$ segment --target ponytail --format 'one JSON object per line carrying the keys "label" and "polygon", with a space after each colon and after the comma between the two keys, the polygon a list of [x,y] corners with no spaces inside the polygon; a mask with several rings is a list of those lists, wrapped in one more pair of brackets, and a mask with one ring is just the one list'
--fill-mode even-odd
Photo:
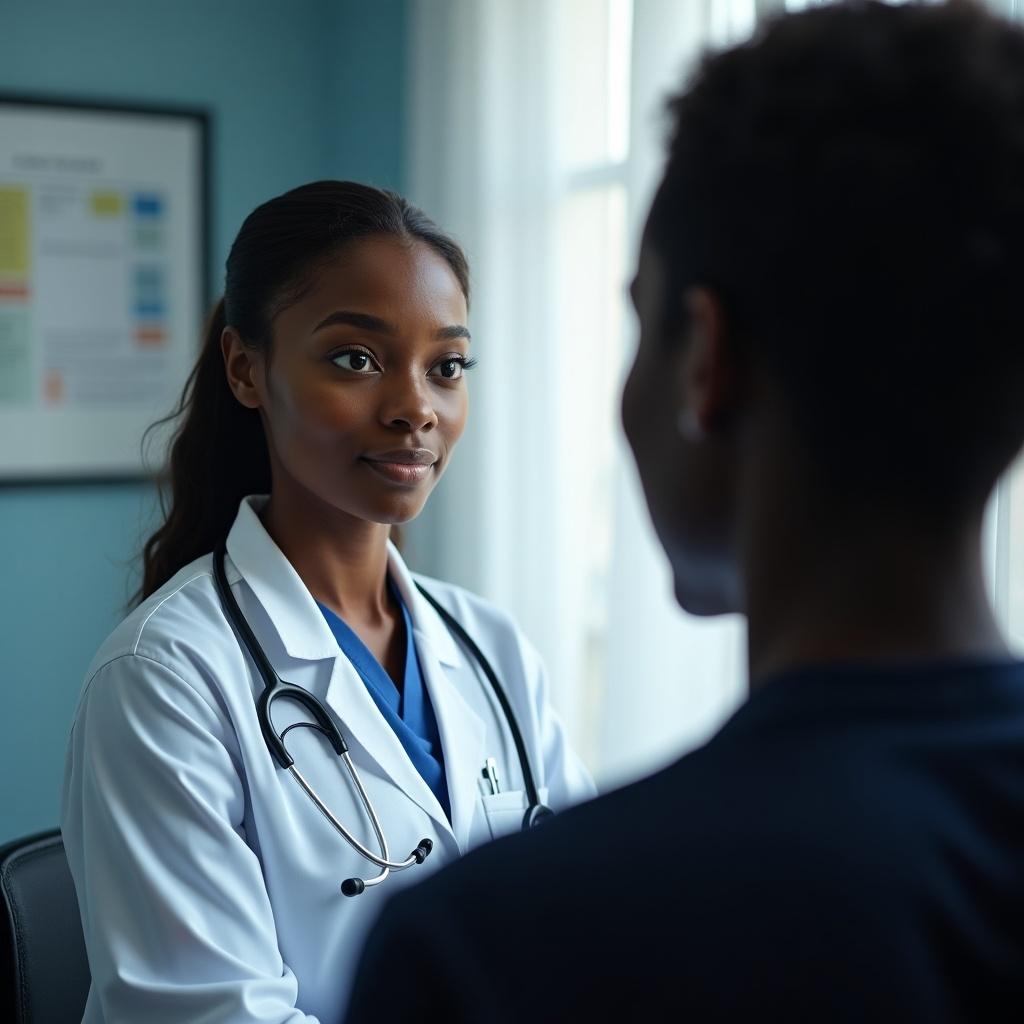
{"label": "ponytail", "polygon": [[268,451],[258,412],[239,404],[228,386],[221,350],[221,337],[226,324],[224,299],[219,300],[209,319],[201,352],[171,419],[180,419],[171,447],[168,471],[160,483],[160,503],[164,521],[143,548],[143,580],[137,596],[141,602],[190,562],[217,547],[227,536],[243,497],[251,494],[269,492],[271,482]]}

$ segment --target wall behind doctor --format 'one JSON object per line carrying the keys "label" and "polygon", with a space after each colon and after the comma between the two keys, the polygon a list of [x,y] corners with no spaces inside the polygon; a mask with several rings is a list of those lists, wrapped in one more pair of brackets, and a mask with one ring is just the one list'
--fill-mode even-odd
{"label": "wall behind doctor", "polygon": [[[406,0],[161,0],[34,0],[0,0],[0,92],[206,108],[211,113],[211,294],[220,289],[227,249],[245,215],[258,203],[299,183],[321,177],[349,177],[401,189],[406,20]],[[88,661],[121,614],[136,581],[131,564],[153,506],[153,491],[145,485],[0,488],[0,776],[0,840],[56,825],[64,751],[71,715]]]}

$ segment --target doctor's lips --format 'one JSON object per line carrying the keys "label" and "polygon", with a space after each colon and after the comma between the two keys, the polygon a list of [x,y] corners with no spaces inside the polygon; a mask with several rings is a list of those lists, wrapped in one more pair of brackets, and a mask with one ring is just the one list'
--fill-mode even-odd
{"label": "doctor's lips", "polygon": [[424,480],[438,460],[438,456],[428,449],[416,448],[401,448],[360,457],[371,469],[391,482],[410,485],[417,484]]}

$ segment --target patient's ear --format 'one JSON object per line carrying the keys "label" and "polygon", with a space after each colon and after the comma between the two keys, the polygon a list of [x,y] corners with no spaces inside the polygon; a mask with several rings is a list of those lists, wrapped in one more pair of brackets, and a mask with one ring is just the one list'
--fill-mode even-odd
{"label": "patient's ear", "polygon": [[727,426],[734,416],[739,392],[738,379],[739,368],[728,327],[728,319],[721,301],[715,292],[705,286],[694,286],[686,290],[683,295],[687,326],[682,373],[683,394],[681,404],[680,431],[693,437],[712,434]]}
{"label": "patient's ear", "polygon": [[263,403],[262,389],[259,385],[263,375],[259,371],[261,356],[258,350],[246,345],[238,331],[233,326],[224,328],[221,338],[221,347],[228,384],[236,398],[243,406],[252,409],[259,409]]}

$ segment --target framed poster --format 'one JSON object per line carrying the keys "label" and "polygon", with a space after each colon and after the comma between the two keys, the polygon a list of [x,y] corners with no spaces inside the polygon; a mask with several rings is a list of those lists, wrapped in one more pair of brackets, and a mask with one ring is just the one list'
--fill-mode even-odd
{"label": "framed poster", "polygon": [[195,359],[206,304],[207,258],[207,117],[196,111],[110,107],[0,95],[0,483],[140,478],[144,472],[141,443],[146,427],[172,410]]}

